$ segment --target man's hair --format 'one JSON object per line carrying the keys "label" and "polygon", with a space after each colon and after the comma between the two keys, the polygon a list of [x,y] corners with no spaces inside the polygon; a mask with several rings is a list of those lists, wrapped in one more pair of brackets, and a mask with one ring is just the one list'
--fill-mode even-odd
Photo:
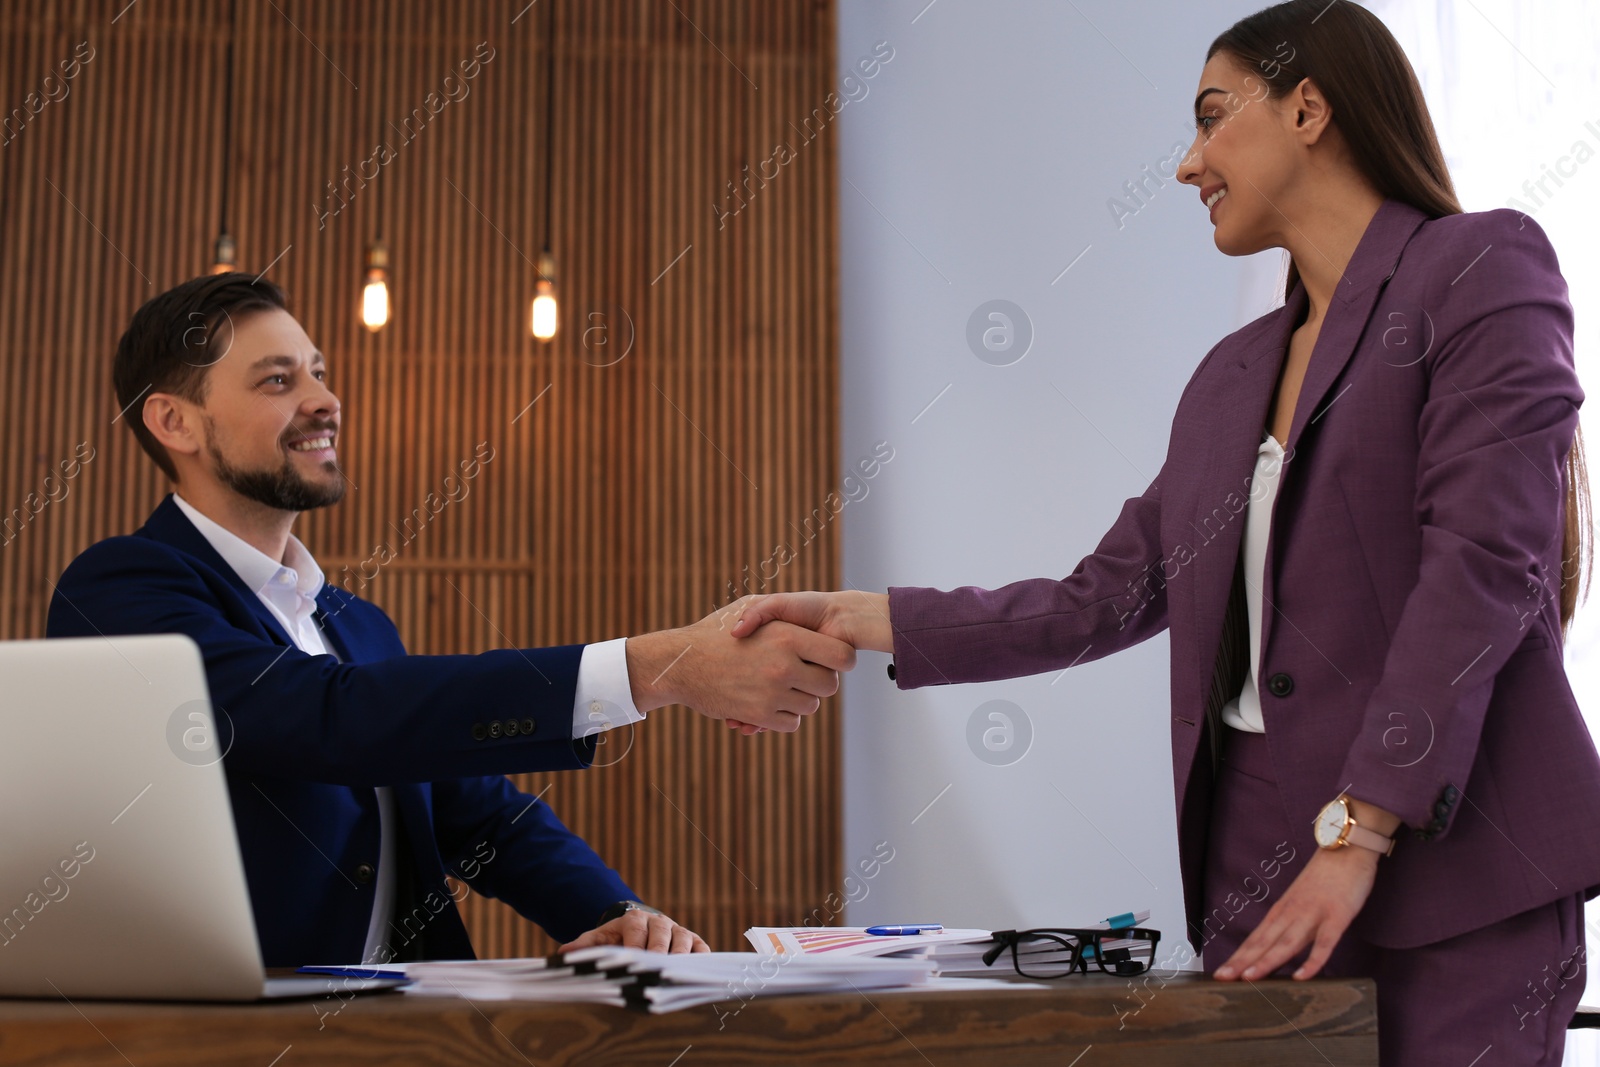
{"label": "man's hair", "polygon": [[[194,278],[158,295],[139,308],[117,346],[112,373],[117,401],[138,443],[172,480],[177,481],[176,468],[169,454],[143,422],[141,401],[152,392],[172,393],[199,405],[205,401],[208,369],[224,356],[233,339],[233,326],[252,311],[286,309],[286,295],[273,283],[238,271]],[[137,401],[141,409],[132,410]]]}

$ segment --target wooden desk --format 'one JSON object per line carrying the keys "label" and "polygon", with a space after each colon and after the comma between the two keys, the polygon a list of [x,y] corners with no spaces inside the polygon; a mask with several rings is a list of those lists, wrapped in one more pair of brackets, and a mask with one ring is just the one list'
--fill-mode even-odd
{"label": "wooden desk", "polygon": [[0,1064],[89,1067],[314,1067],[318,1065],[450,1065],[653,1067],[764,1063],[911,1065],[1073,1065],[1089,1045],[1080,1067],[1236,1065],[1377,1065],[1375,986],[1369,979],[1224,984],[1187,974],[1152,988],[1136,1015],[1137,1004],[1124,980],[1075,977],[1042,990],[915,992],[786,997],[736,1002],[656,1016],[596,1005],[538,1005],[425,997],[388,992],[349,998],[247,1005],[143,1004],[124,1002],[0,1001]]}

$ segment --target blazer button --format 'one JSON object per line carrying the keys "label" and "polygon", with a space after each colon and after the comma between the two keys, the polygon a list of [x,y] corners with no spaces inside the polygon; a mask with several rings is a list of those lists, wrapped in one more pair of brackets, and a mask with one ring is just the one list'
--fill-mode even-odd
{"label": "blazer button", "polygon": [[890,681],[896,681],[896,665],[892,662],[887,665],[887,676]]}
{"label": "blazer button", "polygon": [[526,736],[530,736],[535,733],[536,725],[535,720],[531,718],[525,718],[521,720],[521,733]]}
{"label": "blazer button", "polygon": [[1280,672],[1270,676],[1268,680],[1269,691],[1275,696],[1284,697],[1292,692],[1294,685],[1292,677],[1285,673]]}
{"label": "blazer button", "polygon": [[1453,805],[1459,796],[1458,790],[1452,785],[1447,785],[1443,791],[1443,799],[1448,804]]}
{"label": "blazer button", "polygon": [[483,722],[473,723],[471,730],[471,734],[474,741],[483,741],[488,735],[487,728]]}
{"label": "blazer button", "polygon": [[506,737],[515,737],[519,732],[519,721],[514,719],[505,720],[504,729]]}
{"label": "blazer button", "polygon": [[362,863],[357,865],[354,871],[354,875],[355,879],[358,883],[365,884],[369,882],[374,878],[375,870],[372,865],[366,863]]}
{"label": "blazer button", "polygon": [[497,739],[503,736],[504,732],[504,724],[500,721],[496,720],[488,723],[488,736],[493,739]]}

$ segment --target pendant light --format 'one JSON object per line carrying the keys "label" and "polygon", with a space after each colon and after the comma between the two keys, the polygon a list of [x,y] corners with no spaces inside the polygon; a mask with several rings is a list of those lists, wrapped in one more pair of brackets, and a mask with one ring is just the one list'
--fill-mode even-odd
{"label": "pendant light", "polygon": [[[360,317],[365,328],[375,334],[388,323],[391,311],[389,287],[389,255],[382,236],[384,193],[381,173],[374,178],[374,212],[377,217],[376,236],[365,248]],[[385,9],[384,27],[375,47],[381,50],[391,38],[390,30],[393,4]],[[375,99],[373,126],[381,135],[380,122],[383,97],[381,90],[373,93]],[[379,82],[380,87],[387,82]]]}
{"label": "pendant light", "polygon": [[230,17],[230,35],[226,60],[224,112],[222,150],[220,211],[218,235],[214,244],[210,274],[222,274],[236,269],[236,244],[228,229],[228,219],[231,203],[235,82],[235,57],[237,33],[237,0],[232,0]]}
{"label": "pendant light", "polygon": [[361,303],[361,321],[369,331],[376,333],[386,325],[390,316],[390,301],[388,287],[388,257],[386,248],[380,236],[367,246],[364,261],[364,282]]}
{"label": "pendant light", "polygon": [[537,282],[530,314],[530,326],[533,336],[542,341],[550,341],[557,331],[557,303],[555,293],[553,257],[546,246],[538,258],[538,271],[541,276]]}
{"label": "pendant light", "polygon": [[551,202],[553,198],[553,132],[554,0],[546,0],[546,64],[544,150],[545,173],[544,180],[544,245],[538,258],[537,271],[539,275],[530,309],[530,330],[534,337],[543,342],[549,342],[556,333],[558,325],[554,259],[550,249],[551,231]]}

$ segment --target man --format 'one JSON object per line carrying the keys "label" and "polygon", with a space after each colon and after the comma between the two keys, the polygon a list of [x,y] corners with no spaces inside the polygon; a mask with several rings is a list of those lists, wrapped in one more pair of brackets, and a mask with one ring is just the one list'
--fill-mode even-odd
{"label": "man", "polygon": [[588,766],[600,731],[640,720],[650,710],[683,702],[708,716],[793,732],[855,663],[850,646],[794,626],[766,627],[755,643],[735,641],[714,615],[687,627],[597,644],[445,656],[410,656],[383,610],[329,583],[291,527],[300,512],[338,503],[347,481],[337,462],[343,412],[327,382],[327,362],[286,308],[282,292],[269,282],[231,273],[190,280],[144,304],[119,343],[112,372],[118,401],[136,438],[176,487],[136,533],[91,545],[64,572],[48,612],[48,636],[176,632],[195,639],[203,655],[264,962],[270,966],[349,960],[470,958],[473,951],[445,880],[448,875],[512,906],[570,947],[609,942],[677,952],[706,950],[700,937],[638,903],[636,894],[542,803],[512,787],[505,774]]}

